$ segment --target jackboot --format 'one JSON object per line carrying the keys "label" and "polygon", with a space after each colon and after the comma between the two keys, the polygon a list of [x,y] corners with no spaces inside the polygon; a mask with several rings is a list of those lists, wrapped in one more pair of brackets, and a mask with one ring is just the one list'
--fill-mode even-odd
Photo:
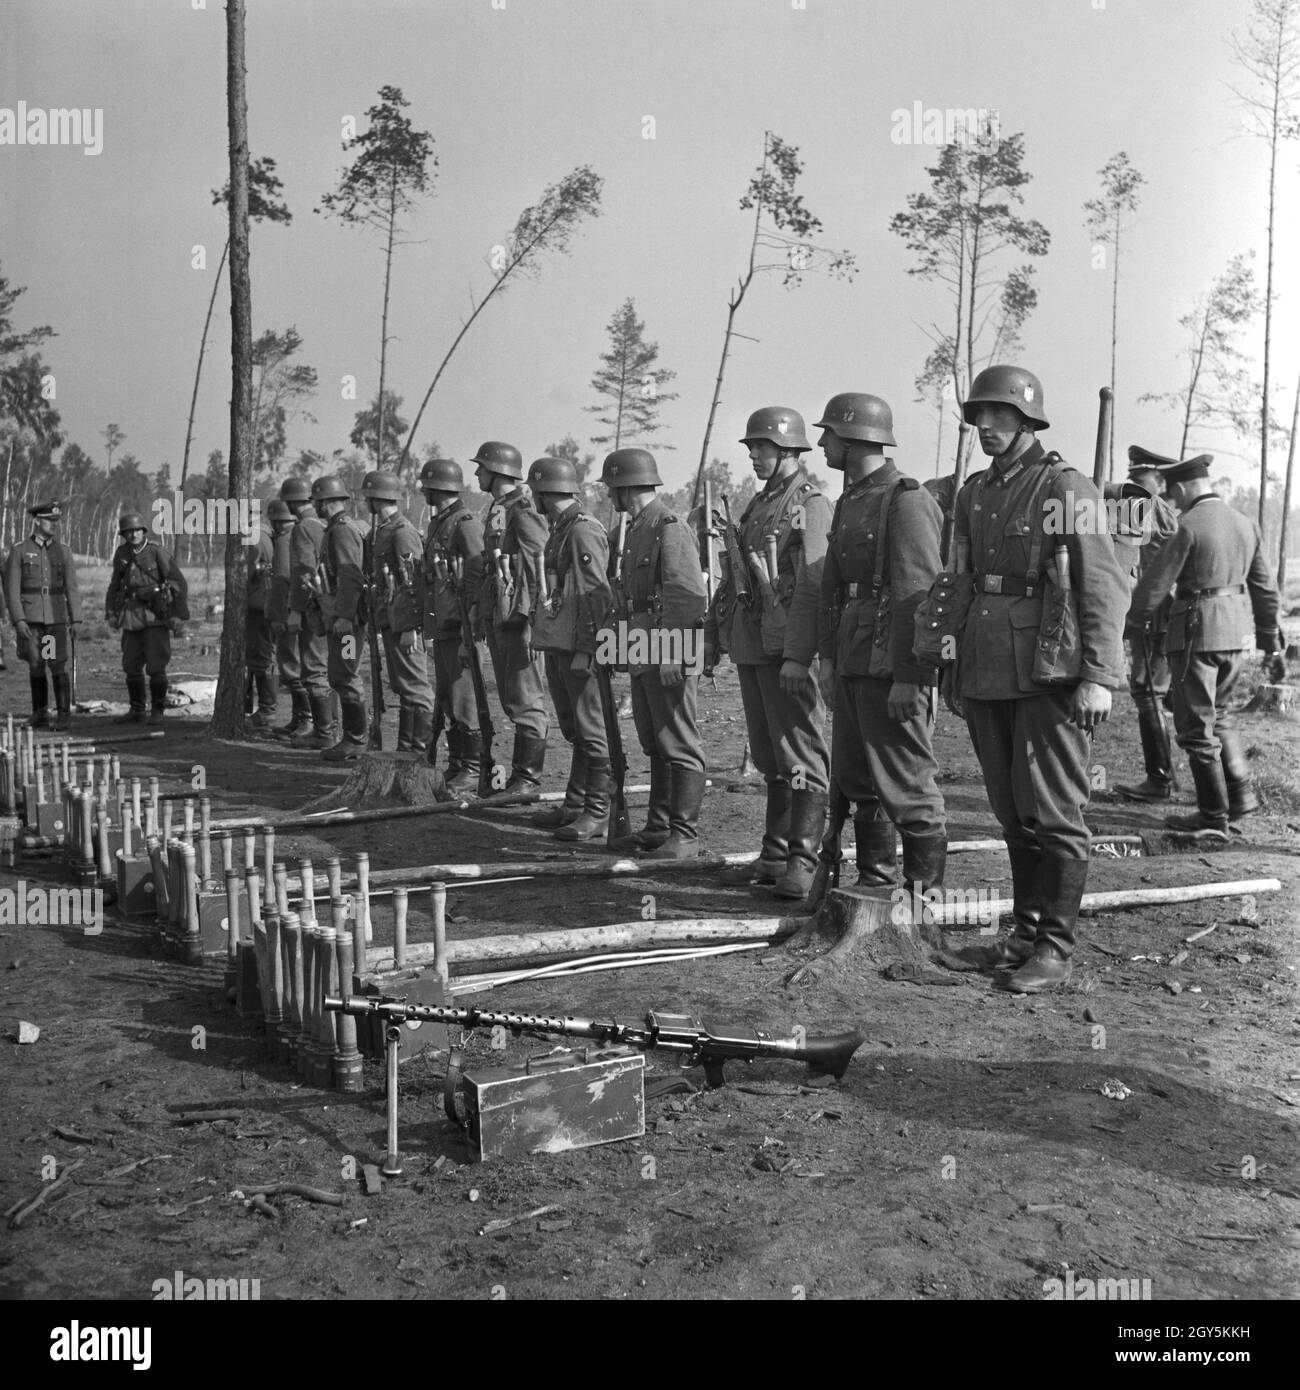
{"label": "jackboot", "polygon": [[1233,821],[1258,810],[1260,804],[1252,783],[1248,765],[1235,731],[1220,729],[1219,734],[1221,746],[1220,757],[1228,792],[1229,820]]}
{"label": "jackboot", "polygon": [[998,970],[1017,969],[1033,956],[1043,909],[1040,879],[1041,853],[1037,845],[1007,845],[1013,884],[1013,929],[1011,934],[991,947],[987,967]]}
{"label": "jackboot", "polygon": [[589,766],[586,753],[575,745],[572,755],[569,775],[563,802],[548,807],[531,818],[531,823],[538,828],[554,831],[573,823],[582,815],[586,800],[586,789]]}
{"label": "jackboot", "polygon": [[707,778],[703,770],[670,764],[669,834],[662,844],[648,852],[647,857],[653,859],[683,859],[696,857],[699,853],[698,820]]}
{"label": "jackboot", "polygon": [[410,751],[420,757],[427,754],[432,737],[433,723],[434,718],[432,708],[413,707],[410,712]]}
{"label": "jackboot", "polygon": [[613,776],[611,762],[607,758],[586,760],[585,800],[582,812],[572,822],[561,827],[555,832],[554,839],[565,841],[604,840],[608,832]]}
{"label": "jackboot", "polygon": [[291,717],[289,723],[271,730],[276,737],[291,739],[299,733],[312,726],[310,700],[306,690],[300,687],[291,691]]}
{"label": "jackboot", "polygon": [[116,717],[114,722],[121,724],[144,722],[148,688],[146,678],[140,674],[139,676],[126,676],[126,683],[130,709],[124,714]]}
{"label": "jackboot", "polygon": [[765,829],[759,856],[750,862],[725,868],[718,876],[718,881],[727,886],[746,886],[752,883],[763,885],[776,885],[786,870],[789,852],[788,843],[791,825],[792,791],[790,784],[784,781],[767,782],[766,795]]}
{"label": "jackboot", "polygon": [[455,772],[447,777],[447,788],[457,797],[475,796],[478,791],[483,751],[481,734],[476,730],[452,730],[448,732],[449,755],[454,752],[457,762]]}
{"label": "jackboot", "polygon": [[1197,760],[1190,763],[1197,800],[1197,811],[1188,815],[1175,815],[1166,818],[1166,825],[1172,829],[1202,834],[1208,838],[1228,839],[1229,805],[1227,785],[1223,767],[1219,761],[1207,762]]}
{"label": "jackboot", "polygon": [[29,672],[29,682],[33,711],[30,725],[34,729],[43,729],[49,726],[47,702],[48,698],[46,674],[43,669],[39,674]]}
{"label": "jackboot", "polygon": [[793,791],[789,823],[787,862],[785,872],[772,890],[775,898],[801,901],[809,893],[816,870],[822,835],[825,827],[828,802],[828,792],[803,789]]}
{"label": "jackboot", "polygon": [[309,706],[312,723],[292,738],[291,742],[294,747],[322,750],[332,747],[336,739],[337,727],[333,719],[333,693],[323,695],[309,694]]}
{"label": "jackboot", "polygon": [[1043,854],[1038,875],[1043,907],[1032,958],[1008,977],[1007,988],[1012,992],[1025,994],[1041,992],[1067,982],[1071,975],[1078,914],[1089,870],[1089,860],[1064,857],[1058,854]]}
{"label": "jackboot", "polygon": [[365,751],[367,744],[367,713],[364,701],[342,700],[342,731],[340,739],[330,747],[323,750],[320,755],[324,761],[337,762],[355,760]]}
{"label": "jackboot", "polygon": [[164,722],[168,681],[165,673],[149,676],[149,687],[151,708],[147,722],[151,725],[159,725]]}
{"label": "jackboot", "polygon": [[272,731],[272,718],[275,712],[278,696],[278,673],[271,670],[260,670],[253,673],[257,707],[256,712],[246,723],[251,732],[269,735]]}
{"label": "jackboot", "polygon": [[410,707],[405,705],[399,705],[397,741],[395,751],[400,752],[411,751],[412,718],[415,711]]}
{"label": "jackboot", "polygon": [[669,811],[671,788],[671,765],[657,755],[652,755],[650,763],[650,793],[646,822],[642,829],[616,841],[612,848],[618,852],[640,853],[656,849],[667,840],[669,831]]}
{"label": "jackboot", "polygon": [[540,786],[547,748],[547,737],[516,730],[512,758],[512,773],[504,789],[505,794],[526,793],[534,791]]}
{"label": "jackboot", "polygon": [[897,883],[895,827],[891,821],[882,817],[854,816],[856,866],[858,871],[857,886],[866,888],[891,887]]}
{"label": "jackboot", "polygon": [[1139,732],[1146,775],[1145,780],[1138,784],[1115,784],[1116,792],[1130,799],[1146,802],[1168,801],[1174,789],[1172,749],[1164,712],[1155,695],[1140,697],[1137,705]]}
{"label": "jackboot", "polygon": [[56,710],[56,717],[54,727],[57,731],[65,731],[71,728],[71,683],[69,674],[65,671],[52,673]]}

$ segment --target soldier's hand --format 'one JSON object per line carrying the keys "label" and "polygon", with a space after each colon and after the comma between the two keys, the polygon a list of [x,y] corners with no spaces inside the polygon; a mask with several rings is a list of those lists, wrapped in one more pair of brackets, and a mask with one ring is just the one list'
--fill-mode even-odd
{"label": "soldier's hand", "polygon": [[957,665],[953,662],[943,669],[940,682],[940,691],[945,704],[949,711],[958,718],[964,718],[964,709],[956,688],[957,684]]}
{"label": "soldier's hand", "polygon": [[895,681],[891,686],[887,699],[887,707],[890,718],[901,723],[922,716],[925,712],[928,704],[927,693],[919,684]]}
{"label": "soldier's hand", "polygon": [[15,624],[15,630],[18,637],[25,641],[29,640],[31,635],[30,625],[25,620],[19,619]]}
{"label": "soldier's hand", "polygon": [[659,678],[662,686],[670,688],[678,687],[683,684],[684,678],[682,667],[680,663],[664,663],[659,666]]}
{"label": "soldier's hand", "polygon": [[398,641],[399,651],[408,652],[422,650],[419,633],[414,629],[408,629],[400,634]]}
{"label": "soldier's hand", "polygon": [[712,677],[721,654],[717,644],[706,640],[703,645],[703,674],[707,677]]}
{"label": "soldier's hand", "polygon": [[570,665],[570,670],[576,674],[583,674],[588,672],[593,668],[594,664],[591,654],[584,652],[578,652],[573,655]]}
{"label": "soldier's hand", "polygon": [[785,659],[782,664],[779,673],[779,684],[784,693],[796,697],[806,692],[808,683],[811,678],[809,668],[801,663],[792,659]]}
{"label": "soldier's hand", "polygon": [[353,624],[347,619],[341,617],[337,617],[332,622],[331,629],[334,634],[341,637],[351,635],[353,631]]}
{"label": "soldier's hand", "polygon": [[1108,719],[1112,703],[1111,693],[1108,689],[1090,681],[1083,681],[1075,689],[1071,703],[1071,719],[1076,726],[1090,733]]}
{"label": "soldier's hand", "polygon": [[826,658],[822,658],[819,669],[818,681],[819,687],[823,700],[828,704],[833,703],[834,699],[836,677],[834,663]]}

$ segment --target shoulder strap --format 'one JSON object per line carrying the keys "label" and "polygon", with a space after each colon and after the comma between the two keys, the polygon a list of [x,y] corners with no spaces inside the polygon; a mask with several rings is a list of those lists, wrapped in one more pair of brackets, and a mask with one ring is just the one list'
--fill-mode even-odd
{"label": "shoulder strap", "polygon": [[909,479],[899,477],[891,486],[882,506],[880,528],[876,554],[876,561],[872,584],[873,597],[878,597],[882,589],[882,582],[888,564],[889,520],[891,510],[899,491],[904,489]]}
{"label": "shoulder strap", "polygon": [[1035,585],[1039,575],[1039,567],[1045,535],[1041,522],[1041,513],[1044,496],[1055,477],[1055,469],[1060,460],[1059,454],[1051,453],[1046,456],[1046,466],[1030,497],[1028,509],[1031,522],[1034,526],[1030,547],[1026,577],[1027,584]]}

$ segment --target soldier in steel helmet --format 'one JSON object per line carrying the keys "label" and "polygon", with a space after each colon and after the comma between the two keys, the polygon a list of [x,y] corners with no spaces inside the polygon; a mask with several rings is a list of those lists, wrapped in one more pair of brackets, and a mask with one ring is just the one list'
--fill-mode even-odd
{"label": "soldier in steel helmet", "polygon": [[186,580],[170,551],[151,539],[142,514],[128,511],[119,517],[119,534],[122,539],[113,556],[111,575],[106,597],[106,618],[121,634],[122,657],[130,708],[117,722],[144,722],[148,695],[150,725],[164,722],[172,632],[179,632],[189,615]]}
{"label": "soldier in steel helmet", "polygon": [[[735,524],[739,553],[750,569],[740,580],[729,572],[715,592],[704,629],[704,670],[711,673],[720,653],[728,653],[737,667],[751,755],[766,784],[765,828],[758,858],[720,874],[723,883],[771,885],[775,897],[802,900],[812,883],[827,809],[829,761],[824,732],[825,708],[811,668],[817,646],[816,613],[832,507],[809,475],[801,456],[811,449],[800,413],[788,407],[766,407],[751,413],[742,439],[761,487]],[[801,591],[806,607],[796,606]]]}
{"label": "soldier in steel helmet", "polygon": [[523,475],[522,457],[516,447],[497,441],[487,441],[473,456],[478,487],[492,498],[484,525],[485,562],[477,619],[486,636],[502,708],[515,727],[511,772],[505,792],[530,792],[540,785],[546,754],[548,726],[540,661],[532,656],[528,628],[543,582],[542,559],[547,537],[547,525],[521,485]]}
{"label": "soldier in steel helmet", "polygon": [[817,612],[823,693],[833,704],[832,774],[840,794],[854,806],[855,847],[859,886],[884,889],[896,884],[896,829],[902,838],[904,883],[918,895],[943,883],[947,842],[946,817],[933,750],[933,675],[917,663],[912,652],[915,609],[940,570],[942,512],[931,493],[901,471],[884,450],[896,446],[890,405],[869,393],[849,392],[832,396],[816,426],[829,468],[844,472],[844,487],[832,520]]}
{"label": "soldier in steel helmet", "polygon": [[1209,483],[1210,454],[1183,460],[1166,460],[1159,466],[1169,497],[1180,513],[1178,529],[1143,570],[1129,615],[1129,628],[1141,631],[1156,619],[1172,588],[1165,644],[1171,668],[1175,734],[1189,761],[1198,803],[1194,813],[1167,817],[1168,826],[1226,841],[1230,823],[1257,809],[1259,802],[1235,728],[1230,703],[1252,644],[1268,655],[1282,650],[1277,586],[1257,523],[1230,507]]}
{"label": "soldier in steel helmet", "polygon": [[367,745],[367,714],[364,685],[360,673],[366,640],[364,603],[365,581],[364,534],[348,514],[349,491],[337,476],[329,476],[313,481],[311,497],[318,516],[326,525],[320,553],[317,606],[328,643],[327,674],[331,690],[340,697],[341,729],[339,740],[320,754],[326,761],[347,761],[357,758]]}
{"label": "soldier in steel helmet", "polygon": [[47,673],[53,688],[56,712],[54,728],[65,731],[71,724],[71,681],[68,670],[71,630],[81,619],[75,561],[69,548],[55,534],[63,510],[57,501],[45,501],[28,508],[32,521],[32,534],[12,547],[5,563],[3,588],[16,633],[18,657],[28,663],[32,710],[32,728],[49,727]]}
{"label": "soldier in steel helmet", "polygon": [[423,634],[423,619],[419,573],[422,549],[420,534],[400,510],[401,483],[394,473],[380,470],[366,474],[362,489],[374,521],[372,536],[368,542],[372,592],[386,660],[390,684],[399,701],[398,751],[407,751],[426,756],[432,733],[434,699],[428,676]]}
{"label": "soldier in steel helmet", "polygon": [[[1122,627],[1129,590],[1106,525],[1057,525],[1058,518],[1101,514],[1101,500],[1090,478],[1043,449],[1035,434],[1048,427],[1040,381],[1022,367],[992,366],[977,374],[962,409],[965,421],[974,426],[991,466],[967,479],[956,500],[953,570],[972,574],[972,601],[957,644],[956,671],[945,673],[945,694],[965,716],[992,806],[1006,839],[1013,881],[1014,932],[994,949],[990,965],[1010,973],[1005,982],[1012,992],[1035,993],[1061,984],[1070,978],[1078,912],[1088,873],[1089,833],[1083,817],[1089,798],[1090,735],[1109,715],[1113,690],[1123,685]],[[1077,611],[1078,647],[1070,669],[1049,686],[1034,678],[1049,567],[1058,582],[1067,577]]]}
{"label": "soldier in steel helmet", "polygon": [[544,457],[531,464],[527,482],[550,526],[544,557],[545,590],[535,609],[531,643],[544,654],[546,678],[562,734],[573,750],[564,802],[534,818],[537,825],[554,831],[557,839],[571,841],[602,839],[608,834],[613,773],[594,661],[599,631],[606,625],[613,601],[607,574],[609,542],[604,527],[583,509],[576,467],[569,459]]}
{"label": "soldier in steel helmet", "polygon": [[[259,526],[256,542],[246,547],[247,569],[247,586],[245,610],[245,675],[244,708],[247,730],[255,735],[269,733],[278,699],[278,672],[275,656],[275,644],[270,621],[270,597],[274,566],[274,540],[271,514],[268,508],[268,526]],[[277,497],[270,506],[284,506]]]}
{"label": "soldier in steel helmet", "polygon": [[[422,469],[420,484],[431,513],[423,550],[424,600],[424,638],[433,658],[438,724],[446,723],[448,756],[445,785],[458,797],[477,793],[484,754],[482,735],[476,724],[477,715],[469,649],[476,637],[463,621],[462,595],[469,595],[468,609],[476,605],[483,578],[483,525],[463,500],[463,475],[459,463],[448,459],[430,459]],[[436,735],[430,738],[429,761],[436,764]]]}
{"label": "soldier in steel helmet", "polygon": [[275,731],[297,747],[325,750],[338,740],[333,697],[328,679],[328,640],[315,598],[325,525],[317,515],[312,499],[312,484],[297,476],[283,481],[280,495],[295,517],[289,535],[286,613],[282,631],[277,632],[277,647],[285,686],[293,698],[291,723]]}
{"label": "soldier in steel helmet", "polygon": [[651,761],[651,794],[645,827],[631,838],[630,846],[653,857],[685,859],[698,854],[698,821],[706,781],[703,749],[696,714],[706,597],[698,550],[690,529],[656,494],[662,484],[653,455],[641,448],[623,448],[605,457],[602,479],[618,511],[629,514],[625,552],[614,559],[616,608],[627,636],[634,722],[642,749]]}
{"label": "soldier in steel helmet", "polygon": [[[277,495],[267,505],[265,514],[271,537],[271,560],[267,586],[264,615],[269,639],[272,644],[277,680],[290,695],[292,706],[290,728],[300,712],[309,720],[309,706],[302,688],[297,661],[297,639],[295,634],[291,650],[285,637],[290,616],[290,545],[295,516],[282,496]],[[265,731],[276,736],[284,731],[279,728],[269,728]],[[286,654],[292,659],[286,664]]]}

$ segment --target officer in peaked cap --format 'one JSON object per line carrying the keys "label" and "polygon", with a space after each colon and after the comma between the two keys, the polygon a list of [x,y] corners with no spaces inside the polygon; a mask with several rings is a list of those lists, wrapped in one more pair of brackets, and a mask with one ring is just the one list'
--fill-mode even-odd
{"label": "officer in peaked cap", "polygon": [[[991,804],[1007,844],[1013,883],[1015,932],[994,949],[988,965],[1011,972],[1006,986],[1015,993],[1034,993],[1064,983],[1070,976],[1078,913],[1089,867],[1089,832],[1083,817],[1090,793],[1091,732],[1110,715],[1111,692],[1123,684],[1122,624],[1129,590],[1105,526],[1055,528],[1054,518],[1101,511],[1101,500],[1091,479],[1044,450],[1035,435],[1048,427],[1041,383],[1035,374],[1019,367],[998,364],[977,373],[962,409],[965,422],[974,426],[990,467],[969,477],[956,498],[952,570],[971,574],[972,600],[958,643],[955,673],[945,672],[945,691],[953,707],[965,715]],[[1077,672],[1060,683],[1045,685],[1033,679],[1045,604],[1041,576],[1063,546],[1077,609]]]}
{"label": "officer in peaked cap", "polygon": [[1177,742],[1188,755],[1198,806],[1192,815],[1168,817],[1168,826],[1226,840],[1229,824],[1259,807],[1229,706],[1251,645],[1269,655],[1283,647],[1278,624],[1279,595],[1257,523],[1229,506],[1208,482],[1213,455],[1203,454],[1187,460],[1162,460],[1158,466],[1169,499],[1180,512],[1179,526],[1142,573],[1129,615],[1129,626],[1141,630],[1154,620],[1172,588],[1165,645],[1172,673],[1171,691]]}
{"label": "officer in peaked cap", "polygon": [[47,669],[54,692],[56,711],[55,729],[67,730],[71,723],[71,682],[68,670],[70,629],[81,620],[75,563],[70,549],[54,535],[63,511],[57,501],[44,501],[27,509],[33,519],[31,535],[11,547],[4,568],[5,600],[16,631],[18,656],[28,663],[32,704],[32,728],[48,727]]}
{"label": "officer in peaked cap", "polygon": [[745,445],[761,488],[734,524],[740,553],[749,569],[742,575],[727,574],[716,590],[704,627],[705,669],[711,671],[720,652],[729,654],[737,668],[751,754],[766,783],[765,827],[758,857],[719,875],[724,884],[768,884],[777,898],[803,899],[812,883],[827,807],[830,762],[824,734],[825,708],[811,667],[816,649],[816,612],[832,508],[804,466],[803,455],[811,449],[801,414],[787,407],[765,407],[751,413],[740,442]]}

